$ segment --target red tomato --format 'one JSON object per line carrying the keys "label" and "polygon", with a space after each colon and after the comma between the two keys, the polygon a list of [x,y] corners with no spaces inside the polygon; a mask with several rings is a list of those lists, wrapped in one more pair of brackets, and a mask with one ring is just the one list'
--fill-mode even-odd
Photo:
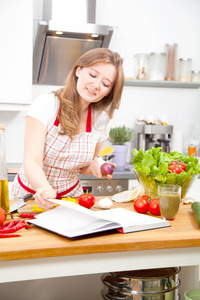
{"label": "red tomato", "polygon": [[78,199],[78,201],[79,205],[80,205],[86,208],[91,208],[95,203],[95,197],[91,194],[81,194]]}
{"label": "red tomato", "polygon": [[144,214],[148,212],[149,204],[148,200],[150,199],[149,196],[145,195],[140,196],[142,197],[137,198],[134,202],[134,209],[139,213],[144,213]]}
{"label": "red tomato", "polygon": [[0,229],[2,227],[4,223],[6,218],[6,214],[4,210],[0,207]]}
{"label": "red tomato", "polygon": [[153,215],[161,215],[159,205],[159,200],[157,199],[152,199],[149,204],[149,212]]}
{"label": "red tomato", "polygon": [[179,174],[180,173],[186,170],[186,166],[184,162],[179,160],[175,160],[171,162],[169,166],[169,170],[173,173]]}

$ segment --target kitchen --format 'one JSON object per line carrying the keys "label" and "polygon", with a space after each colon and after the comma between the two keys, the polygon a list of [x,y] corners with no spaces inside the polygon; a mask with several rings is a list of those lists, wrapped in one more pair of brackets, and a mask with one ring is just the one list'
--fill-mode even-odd
{"label": "kitchen", "polygon": [[[159,0],[150,1],[102,1],[97,1],[97,8],[96,23],[120,27],[114,44],[111,49],[119,52],[125,59],[125,76],[130,77],[133,56],[137,53],[162,52],[166,42],[178,42],[178,57],[192,58],[193,69],[200,70],[200,42],[197,38],[200,30],[199,22],[199,1],[166,1],[162,4]],[[3,36],[5,41],[0,51],[1,66],[0,75],[1,90],[0,117],[1,123],[7,125],[6,139],[7,143],[7,162],[12,165],[22,163],[23,153],[24,118],[28,104],[39,94],[50,91],[59,87],[32,85],[32,19],[42,19],[41,1],[33,1],[34,11],[32,9],[32,1],[1,1],[1,27],[8,25],[12,39],[8,38],[5,32]],[[176,130],[182,130],[185,143],[189,141],[192,131],[200,125],[198,113],[199,103],[199,89],[166,88],[125,86],[119,111],[114,115],[113,126],[125,125],[134,128],[138,115],[167,115]],[[130,147],[126,162],[131,164],[131,149]],[[15,20],[15,26],[10,26],[10,20]],[[25,38],[19,34],[23,28]],[[13,44],[15,49],[15,55],[13,55]]]}

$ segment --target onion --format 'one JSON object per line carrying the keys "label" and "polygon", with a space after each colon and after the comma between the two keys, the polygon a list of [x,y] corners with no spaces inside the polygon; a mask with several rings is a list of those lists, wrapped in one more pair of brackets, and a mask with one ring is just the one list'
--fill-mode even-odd
{"label": "onion", "polygon": [[112,164],[108,162],[107,162],[102,165],[101,166],[101,170],[102,174],[106,176],[108,175],[112,175],[114,171],[114,167],[113,164]]}

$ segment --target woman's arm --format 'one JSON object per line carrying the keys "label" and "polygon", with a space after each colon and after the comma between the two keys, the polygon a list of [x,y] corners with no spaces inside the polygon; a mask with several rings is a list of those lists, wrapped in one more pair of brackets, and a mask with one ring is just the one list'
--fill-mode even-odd
{"label": "woman's arm", "polygon": [[44,204],[43,208],[48,208],[52,207],[52,203],[45,201],[42,197],[51,198],[56,198],[56,193],[52,187],[49,184],[43,170],[43,156],[45,140],[46,135],[47,131],[47,127],[43,123],[39,121],[34,118],[28,116],[26,119],[25,129],[24,152],[24,166],[25,174],[31,186],[36,192],[34,196],[36,201],[40,207]]}
{"label": "woman's arm", "polygon": [[[100,166],[98,162],[98,158],[97,157],[103,145],[104,141],[103,142],[97,143],[94,154],[93,159],[90,165],[81,169],[80,172],[80,174],[87,175],[91,175],[91,174],[100,179],[104,178],[105,176],[103,176],[101,171]],[[106,175],[109,180],[113,178],[112,177],[111,175]],[[114,165],[113,163],[114,167],[116,167],[115,163]]]}

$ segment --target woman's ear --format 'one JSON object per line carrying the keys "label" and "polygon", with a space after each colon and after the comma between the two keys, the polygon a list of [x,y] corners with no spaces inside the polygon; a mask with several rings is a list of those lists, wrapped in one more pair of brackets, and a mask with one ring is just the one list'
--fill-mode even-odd
{"label": "woman's ear", "polygon": [[81,68],[79,65],[76,70],[76,77],[79,77],[79,73]]}

